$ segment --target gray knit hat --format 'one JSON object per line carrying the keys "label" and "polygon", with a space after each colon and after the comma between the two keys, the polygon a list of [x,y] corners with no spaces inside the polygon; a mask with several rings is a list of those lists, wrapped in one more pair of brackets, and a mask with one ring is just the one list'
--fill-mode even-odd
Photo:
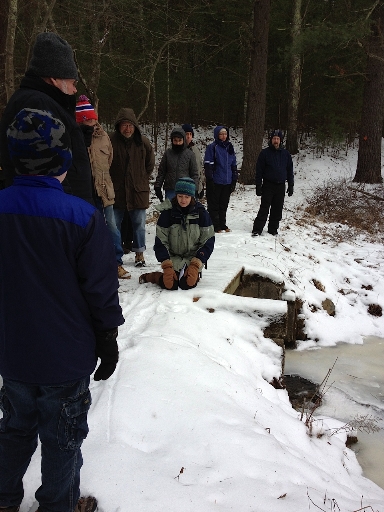
{"label": "gray knit hat", "polygon": [[42,77],[47,77],[67,79],[78,79],[78,74],[76,65],[74,59],[73,51],[69,43],[56,34],[51,32],[46,32],[38,34],[33,48],[32,55],[27,74]]}

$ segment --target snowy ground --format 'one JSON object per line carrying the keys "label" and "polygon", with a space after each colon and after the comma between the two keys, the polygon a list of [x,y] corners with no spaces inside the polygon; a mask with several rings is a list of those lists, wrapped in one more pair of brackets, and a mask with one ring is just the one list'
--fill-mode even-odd
{"label": "snowy ground", "polygon": [[[345,447],[346,434],[329,435],[324,432],[342,424],[337,420],[325,419],[312,437],[289,402],[286,390],[273,388],[268,382],[280,376],[281,349],[261,333],[265,320],[249,313],[255,307],[245,297],[241,314],[237,307],[240,298],[222,294],[222,290],[240,268],[282,276],[287,286],[303,299],[308,340],[300,344],[300,350],[342,342],[360,344],[367,335],[384,336],[384,318],[368,315],[367,306],[372,303],[384,306],[384,246],[360,239],[337,246],[323,242],[321,223],[303,224],[301,204],[314,186],[336,176],[353,177],[356,161],[356,150],[350,150],[347,155],[317,157],[309,151],[295,158],[295,194],[286,200],[279,237],[265,234],[255,239],[249,235],[259,203],[253,186],[239,187],[231,198],[227,221],[232,233],[216,235],[215,250],[196,290],[171,292],[163,291],[151,284],[138,285],[138,277],[142,271],[133,267],[133,255],[125,255],[124,263],[132,275],[131,281],[121,281],[120,298],[126,321],[119,332],[120,362],[114,375],[106,382],[91,382],[93,402],[89,418],[90,433],[83,446],[82,492],[97,495],[101,512],[209,512],[213,511],[292,512],[315,510],[348,512],[360,510],[384,511],[384,491],[362,475],[354,453]],[[33,511],[34,493],[39,484],[39,453],[35,453],[25,479],[26,493],[21,512]],[[160,269],[153,252],[155,225],[149,222],[146,258],[148,271]],[[336,304],[336,317],[330,317],[320,306],[326,297]],[[325,291],[317,290],[312,279],[320,280]],[[241,146],[241,135],[233,138],[237,151]]]}

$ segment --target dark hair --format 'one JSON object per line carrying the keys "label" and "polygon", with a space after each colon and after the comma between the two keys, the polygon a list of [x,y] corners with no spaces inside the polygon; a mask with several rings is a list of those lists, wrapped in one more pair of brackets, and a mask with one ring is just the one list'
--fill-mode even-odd
{"label": "dark hair", "polygon": [[[177,207],[180,206],[177,200],[177,194],[171,201],[173,207]],[[196,201],[195,197],[191,196],[191,201],[189,205],[188,206],[190,207],[195,206],[196,202]]]}

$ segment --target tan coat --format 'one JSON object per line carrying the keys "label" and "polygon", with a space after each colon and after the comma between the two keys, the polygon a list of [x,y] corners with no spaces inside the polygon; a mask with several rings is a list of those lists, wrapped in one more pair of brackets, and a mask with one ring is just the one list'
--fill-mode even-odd
{"label": "tan coat", "polygon": [[88,150],[95,190],[97,195],[101,198],[104,207],[113,205],[115,201],[115,194],[113,185],[109,171],[113,156],[113,148],[109,137],[98,122],[93,131],[91,145]]}
{"label": "tan coat", "polygon": [[[149,180],[155,164],[155,154],[150,142],[146,136],[142,135],[133,110],[128,108],[122,108],[119,112],[115,122],[115,132],[111,135],[111,139],[114,155],[111,167],[110,172],[116,195],[115,202],[115,207],[129,210],[140,209],[147,209],[149,206]],[[121,134],[119,130],[119,123],[122,121],[128,121],[135,126],[135,131],[132,137],[128,139]]]}

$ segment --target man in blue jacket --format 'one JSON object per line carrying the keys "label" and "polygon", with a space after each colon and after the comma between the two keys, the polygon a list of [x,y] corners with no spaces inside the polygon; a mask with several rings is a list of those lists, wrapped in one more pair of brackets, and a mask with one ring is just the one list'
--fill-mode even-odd
{"label": "man in blue jacket", "polygon": [[0,397],[2,416],[0,423],[0,511],[17,512],[24,496],[22,480],[40,438],[42,483],[35,495],[39,505],[39,512],[92,512],[98,503],[94,497],[80,497],[80,469],[82,465],[81,445],[88,432],[87,415],[91,402],[89,382],[99,356],[101,362],[94,376],[95,381],[108,379],[114,371],[118,360],[117,329],[124,321],[118,298],[118,282],[113,244],[103,218],[94,206],[77,197],[65,193],[61,184],[72,162],[71,140],[64,123],[46,110],[26,108],[17,113],[7,130],[8,152],[17,174],[12,185],[0,192],[0,371],[3,381]]}
{"label": "man in blue jacket", "polygon": [[253,223],[252,236],[257,236],[261,235],[269,214],[268,229],[268,233],[274,236],[278,234],[279,223],[282,217],[282,211],[284,203],[285,193],[285,183],[288,182],[288,186],[287,190],[288,196],[292,196],[294,185],[293,163],[290,153],[282,147],[283,135],[280,130],[273,130],[270,135],[268,147],[262,150],[259,155],[256,165],[256,195],[261,197],[261,202],[258,214]]}

